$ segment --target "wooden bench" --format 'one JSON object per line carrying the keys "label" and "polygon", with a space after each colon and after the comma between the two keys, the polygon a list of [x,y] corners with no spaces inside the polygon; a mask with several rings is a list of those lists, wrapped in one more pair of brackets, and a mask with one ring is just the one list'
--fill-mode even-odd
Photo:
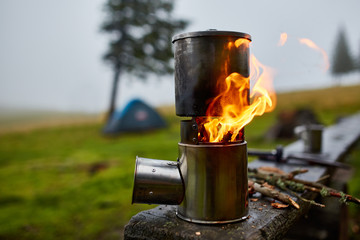
{"label": "wooden bench", "polygon": [[[258,201],[249,203],[249,218],[244,221],[236,223],[220,225],[204,225],[189,223],[178,218],[175,216],[176,206],[165,206],[161,205],[153,209],[141,212],[131,218],[124,231],[124,239],[128,240],[139,239],[279,239],[283,238],[298,221],[301,217],[308,213],[310,207],[309,203],[298,200],[300,206],[299,210],[291,207],[284,209],[276,209],[271,207],[269,199],[262,197]],[[324,129],[323,136],[323,153],[326,154],[325,160],[331,162],[342,161],[345,156],[360,138],[360,114],[357,114],[344,119],[337,124]],[[255,168],[261,166],[273,166],[288,172],[292,171],[300,167],[310,169],[307,173],[300,175],[299,178],[311,181],[316,181],[325,174],[334,174],[334,168],[311,165],[307,165],[302,162],[292,160],[285,164],[259,160],[250,163],[248,167]],[[295,152],[302,152],[303,148],[303,141],[297,141],[287,146],[284,150],[284,155]],[[307,192],[302,195],[309,199],[314,199],[318,194]],[[290,233],[287,237],[293,239]]]}

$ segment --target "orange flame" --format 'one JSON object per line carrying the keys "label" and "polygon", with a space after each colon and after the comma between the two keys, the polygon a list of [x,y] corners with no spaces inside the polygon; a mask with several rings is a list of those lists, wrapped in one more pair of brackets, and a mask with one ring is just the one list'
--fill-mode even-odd
{"label": "orange flame", "polygon": [[285,33],[281,33],[279,43],[278,41],[278,46],[283,46],[286,42],[288,37],[287,33],[283,32]]}
{"label": "orange flame", "polygon": [[[216,97],[211,102],[207,110],[207,117],[203,125],[209,142],[221,142],[230,132],[231,136],[228,141],[235,142],[239,133],[255,116],[260,116],[265,112],[269,112],[275,108],[276,97],[272,86],[273,70],[263,65],[252,55],[251,56],[250,62],[251,68],[250,77],[245,77],[238,73],[234,72],[227,76],[220,87],[223,91]],[[249,40],[239,39],[234,43],[237,48],[244,44],[249,44]],[[250,106],[249,101],[250,78],[256,82],[250,94]],[[221,116],[217,118],[213,117],[219,108],[221,112]]]}
{"label": "orange flame", "polygon": [[318,51],[322,54],[324,62],[324,71],[326,71],[328,70],[330,65],[329,62],[328,56],[324,49],[321,48],[317,46],[314,42],[309,39],[304,38],[300,38],[299,41],[302,44],[304,44],[309,47]]}

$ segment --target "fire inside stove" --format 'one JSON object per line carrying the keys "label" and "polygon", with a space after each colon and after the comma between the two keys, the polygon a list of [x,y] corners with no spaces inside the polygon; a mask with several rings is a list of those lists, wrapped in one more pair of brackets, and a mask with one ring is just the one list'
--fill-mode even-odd
{"label": "fire inside stove", "polygon": [[147,203],[174,204],[178,205],[177,215],[186,221],[209,224],[216,223],[227,223],[241,220],[247,217],[248,211],[247,160],[247,145],[244,135],[244,127],[255,117],[274,109],[276,100],[272,85],[272,79],[273,71],[259,62],[254,56],[249,54],[250,35],[243,33],[211,30],[206,31],[186,33],[175,36],[173,42],[175,49],[175,78],[176,114],[180,117],[191,117],[181,121],[178,162],[137,158],[133,198],[133,203]]}
{"label": "fire inside stove", "polygon": [[[239,141],[244,141],[244,133],[243,129],[255,116],[259,116],[274,109],[276,100],[274,92],[271,85],[272,75],[271,69],[263,65],[253,56],[251,56],[251,63],[254,74],[249,77],[245,77],[236,72],[232,73],[222,81],[219,81],[218,86],[221,93],[212,100],[207,109],[206,113],[206,117],[196,117],[196,121],[199,126],[199,142],[221,142],[223,143]],[[250,79],[254,79],[256,83],[250,94]],[[248,41],[241,43],[248,45]]]}

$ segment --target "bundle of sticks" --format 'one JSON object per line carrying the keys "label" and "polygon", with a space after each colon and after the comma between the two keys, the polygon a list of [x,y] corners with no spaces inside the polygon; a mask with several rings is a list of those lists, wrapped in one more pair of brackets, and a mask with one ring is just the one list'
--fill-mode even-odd
{"label": "bundle of sticks", "polygon": [[326,186],[320,182],[327,178],[330,176],[325,176],[314,182],[303,180],[294,177],[300,174],[306,173],[308,170],[304,169],[300,169],[287,173],[277,168],[271,167],[260,167],[258,168],[248,168],[248,183],[250,195],[258,192],[265,196],[266,196],[282,203],[274,202],[271,205],[276,208],[285,208],[289,206],[292,206],[298,209],[300,208],[299,204],[291,197],[294,196],[298,199],[320,207],[324,207],[326,206],[313,200],[309,200],[304,198],[300,195],[306,191],[309,191],[319,193],[324,197],[335,197],[339,198],[341,202],[345,203],[352,202],[360,205],[360,199],[354,197],[350,195]]}

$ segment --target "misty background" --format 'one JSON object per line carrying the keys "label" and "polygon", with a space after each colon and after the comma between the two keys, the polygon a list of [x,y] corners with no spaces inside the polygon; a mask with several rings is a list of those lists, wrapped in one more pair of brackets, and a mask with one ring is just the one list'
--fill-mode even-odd
{"label": "misty background", "polygon": [[[33,109],[98,113],[106,111],[109,105],[112,80],[112,69],[102,59],[109,41],[109,36],[99,30],[105,18],[104,5],[105,1],[101,0],[56,1],[52,0],[5,0],[0,2],[0,109]],[[358,12],[360,8],[360,2],[356,0],[338,1],[309,1],[243,1],[227,0],[223,1],[187,0],[178,0],[175,4],[175,17],[189,20],[190,24],[185,31],[198,31],[213,29],[245,32],[250,34],[253,40],[249,49],[262,63],[275,69],[277,73],[274,82],[276,91],[286,91],[331,86],[339,82],[331,76],[331,71],[323,72],[324,61],[321,54],[299,43],[297,38],[309,38],[328,53],[330,65],[340,27],[344,28],[351,53],[355,59],[360,59],[360,16]],[[140,98],[154,106],[174,104],[174,84],[172,75],[160,78],[153,76],[145,82],[130,75],[123,74],[118,93],[118,107],[122,107],[133,98]],[[359,71],[342,77],[342,84],[359,83]],[[277,46],[282,32],[288,33],[288,42],[282,47]]]}

